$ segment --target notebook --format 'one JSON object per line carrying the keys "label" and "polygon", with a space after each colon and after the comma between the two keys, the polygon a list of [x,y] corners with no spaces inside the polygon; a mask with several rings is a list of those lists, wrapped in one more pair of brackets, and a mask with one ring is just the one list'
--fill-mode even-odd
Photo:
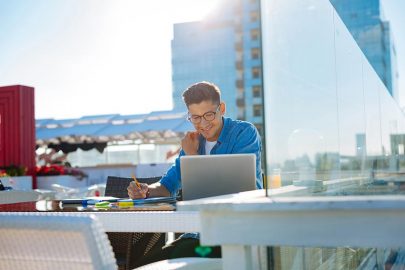
{"label": "notebook", "polygon": [[180,160],[182,188],[182,194],[183,200],[189,200],[222,195],[252,190],[256,190],[256,158],[255,154],[224,154],[222,155],[204,155],[182,156]]}

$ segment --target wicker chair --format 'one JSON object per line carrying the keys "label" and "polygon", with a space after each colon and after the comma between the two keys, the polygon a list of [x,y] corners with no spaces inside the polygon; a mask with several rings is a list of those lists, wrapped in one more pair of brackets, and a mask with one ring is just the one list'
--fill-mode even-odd
{"label": "wicker chair", "polygon": [[0,269],[11,269],[15,270],[26,269],[91,269],[110,270],[117,269],[116,261],[111,247],[108,241],[101,224],[95,217],[78,215],[73,213],[59,213],[56,215],[49,213],[18,213],[2,212],[0,216]]}
{"label": "wicker chair", "polygon": [[[113,248],[119,268],[123,270],[133,269],[139,265],[139,259],[141,258],[154,248],[161,247],[165,244],[165,234],[161,233],[144,233],[122,232],[106,232]],[[134,180],[130,178],[109,176],[106,183],[105,196],[112,196],[122,198],[128,197],[127,188],[130,182]],[[162,177],[153,177],[149,178],[137,178],[138,182],[150,184],[157,182]]]}

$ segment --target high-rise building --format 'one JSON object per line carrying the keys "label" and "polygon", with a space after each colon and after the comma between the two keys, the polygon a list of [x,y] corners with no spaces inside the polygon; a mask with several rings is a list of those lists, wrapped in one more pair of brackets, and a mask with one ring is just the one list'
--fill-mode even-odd
{"label": "high-rise building", "polygon": [[[212,15],[201,21],[177,24],[174,25],[174,37],[172,41],[172,67],[173,99],[174,109],[183,108],[181,95],[185,88],[191,84],[203,80],[212,81],[222,89],[222,96],[227,105],[227,115],[234,118],[250,121],[256,125],[261,133],[263,132],[263,117],[262,80],[260,0],[222,0],[220,5]],[[380,0],[330,0],[369,61],[383,82],[394,99],[398,101],[396,55],[394,44],[391,37],[389,23],[383,19]]]}
{"label": "high-rise building", "polygon": [[393,98],[398,102],[398,91],[397,82],[398,76],[396,58],[396,52],[390,28],[389,22],[384,19],[383,11],[380,0],[329,0],[332,4],[370,63],[385,85]]}
{"label": "high-rise building", "polygon": [[261,44],[260,29],[261,25],[260,18],[260,0],[226,0],[221,2],[217,10],[204,20],[197,22],[174,24],[174,37],[172,41],[172,68],[173,98],[174,110],[184,107],[181,96],[186,87],[193,83],[204,80],[213,82],[219,86],[222,92],[222,97],[227,105],[226,115],[230,117],[249,121],[255,124],[261,133],[263,131],[262,84]]}

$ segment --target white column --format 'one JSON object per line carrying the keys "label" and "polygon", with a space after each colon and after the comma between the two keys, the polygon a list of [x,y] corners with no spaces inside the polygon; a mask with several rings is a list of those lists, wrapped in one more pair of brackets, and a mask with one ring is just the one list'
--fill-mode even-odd
{"label": "white column", "polygon": [[250,246],[236,245],[221,245],[222,252],[223,270],[253,270],[252,265],[252,252]]}

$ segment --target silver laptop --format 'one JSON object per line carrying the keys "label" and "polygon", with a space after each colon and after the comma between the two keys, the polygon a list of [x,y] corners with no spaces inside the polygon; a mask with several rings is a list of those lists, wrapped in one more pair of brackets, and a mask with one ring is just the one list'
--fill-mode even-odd
{"label": "silver laptop", "polygon": [[256,158],[255,154],[224,154],[222,155],[204,155],[182,156],[180,160],[182,184],[182,192],[183,200],[189,200],[222,195],[252,190],[256,189]]}

